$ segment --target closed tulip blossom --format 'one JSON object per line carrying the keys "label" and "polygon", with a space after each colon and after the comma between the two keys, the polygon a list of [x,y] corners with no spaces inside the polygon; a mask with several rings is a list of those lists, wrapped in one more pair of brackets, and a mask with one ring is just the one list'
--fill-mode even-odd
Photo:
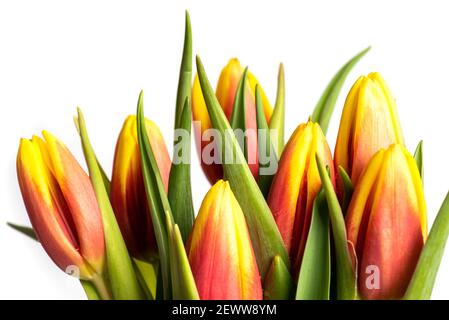
{"label": "closed tulip blossom", "polygon": [[285,147],[279,162],[278,170],[273,180],[267,201],[292,260],[295,276],[299,270],[310,226],[313,203],[321,187],[321,182],[316,161],[316,154],[319,154],[329,168],[332,181],[334,181],[334,169],[331,152],[320,126],[310,121],[305,124],[301,124],[292,135]]}
{"label": "closed tulip blossom", "polygon": [[21,139],[17,157],[17,174],[21,192],[32,225],[36,235],[46,252],[59,268],[66,272],[86,280],[90,280],[103,273],[105,256],[104,234],[102,220],[96,197],[89,178],[64,144],[48,132],[43,131],[44,140],[34,135],[31,140]]}
{"label": "closed tulip blossom", "polygon": [[262,299],[262,292],[261,281],[246,222],[242,211],[227,181],[219,180],[209,191],[203,201],[191,233],[187,246],[187,253],[200,298],[204,300],[231,299]]}
{"label": "closed tulip blossom", "polygon": [[[120,133],[116,146],[111,183],[111,203],[126,244],[132,256],[139,258],[149,259],[157,253],[157,248],[143,178],[138,143],[136,117],[132,115],[127,117]],[[146,118],[146,128],[150,144],[154,154],[162,179],[165,189],[167,192],[171,162],[165,142],[159,128],[151,121]]]}
{"label": "closed tulip blossom", "polygon": [[382,149],[370,160],[355,189],[346,218],[346,223],[348,239],[355,247],[358,264],[358,286],[363,299],[398,299],[403,296],[415,269],[419,257],[427,237],[426,209],[421,178],[416,164],[413,158],[402,145],[395,144],[386,149]]}
{"label": "closed tulip blossom", "polygon": [[367,76],[361,76],[355,83],[347,96],[342,115],[335,150],[335,167],[342,166],[349,175],[353,183],[356,184],[360,175],[371,158],[380,148],[387,148],[390,144],[397,143],[403,144],[403,137],[397,113],[395,100],[392,95],[384,79],[377,73],[371,73]]}
{"label": "closed tulip blossom", "polygon": [[[200,122],[200,129],[196,130],[197,140],[197,145],[200,151],[201,164],[204,172],[210,182],[214,183],[223,177],[223,170],[221,164],[214,160],[217,156],[214,152],[213,143],[213,139],[209,140],[205,132],[212,127],[206,105],[204,100],[199,81],[196,75],[192,89],[192,109],[193,119]],[[261,92],[263,108],[265,117],[268,124],[271,117],[273,110],[267,98],[255,76],[250,72],[248,72],[245,96],[246,109],[245,110],[245,122],[248,163],[253,176],[257,179],[259,167],[258,155],[257,126],[255,98],[255,88],[258,84]],[[238,60],[234,58],[229,61],[222,71],[219,78],[216,90],[216,96],[228,120],[230,120],[232,115],[235,98],[239,83],[244,71]],[[205,159],[206,156],[211,159]]]}

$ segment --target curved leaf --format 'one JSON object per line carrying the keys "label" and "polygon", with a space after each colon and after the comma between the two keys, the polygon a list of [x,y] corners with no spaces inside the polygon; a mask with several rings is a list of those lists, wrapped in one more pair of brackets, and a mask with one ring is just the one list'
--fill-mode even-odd
{"label": "curved leaf", "polygon": [[[181,236],[179,228],[175,223],[174,226],[167,212],[166,219],[169,241],[170,260],[171,268],[171,275],[173,294],[173,299],[178,300],[199,300],[199,296],[190,266],[185,248]],[[210,285],[215,285],[211,283]]]}
{"label": "curved leaf", "polygon": [[321,127],[324,134],[326,134],[328,127],[338,96],[345,81],[349,73],[354,66],[370,49],[370,46],[356,55],[347,62],[335,75],[329,83],[319,100],[313,112],[311,117],[312,121],[319,123]]}
{"label": "curved leaf", "polygon": [[296,300],[329,300],[330,292],[331,263],[330,250],[329,215],[326,200],[322,189],[316,198],[314,202],[309,232],[300,269],[296,294]]}
{"label": "curved leaf", "polygon": [[284,147],[284,139],[285,105],[285,85],[284,68],[282,62],[279,66],[277,88],[277,93],[275,105],[270,121],[269,126],[270,130],[275,130],[270,132],[272,133],[272,143],[274,148],[276,152],[277,157],[280,158]]}
{"label": "curved leaf", "polygon": [[103,179],[93,150],[88,136],[84,118],[80,108],[78,108],[78,121],[83,149],[91,180],[101,212],[104,230],[106,254],[106,261],[109,283],[114,299],[142,299],[144,296],[137,279],[133,267],[131,259],[128,252],[115,217]]}
{"label": "curved leaf", "polygon": [[352,265],[350,253],[348,246],[345,224],[343,214],[333,187],[332,183],[322,160],[317,154],[316,159],[323,189],[325,194],[329,210],[329,215],[332,229],[335,248],[336,260],[337,284],[337,297],[341,300],[354,300],[357,296],[357,289],[356,276]]}

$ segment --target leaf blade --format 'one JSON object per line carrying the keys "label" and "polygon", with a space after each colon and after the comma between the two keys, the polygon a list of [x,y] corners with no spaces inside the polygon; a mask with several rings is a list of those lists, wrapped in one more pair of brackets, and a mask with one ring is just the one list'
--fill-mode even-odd
{"label": "leaf blade", "polygon": [[277,158],[280,158],[284,147],[285,115],[285,81],[284,68],[281,62],[279,66],[277,88],[277,93],[275,105],[270,121],[269,126],[270,130],[274,130],[275,131],[270,131],[272,134],[271,138],[273,146],[276,151]]}
{"label": "leaf blade", "polygon": [[325,194],[329,210],[329,214],[333,236],[336,254],[337,289],[337,295],[338,299],[349,300],[353,300],[357,297],[356,280],[356,276],[354,272],[348,246],[345,224],[342,211],[340,206],[331,181],[323,162],[319,155],[316,155],[316,159],[323,190]]}
{"label": "leaf blade", "polygon": [[321,127],[324,134],[326,134],[331,117],[340,92],[345,81],[349,73],[355,65],[370,49],[370,47],[367,47],[352,58],[336,73],[327,86],[314,109],[311,117],[312,121],[319,123]]}
{"label": "leaf blade", "polygon": [[331,262],[329,223],[329,215],[323,190],[321,190],[316,198],[314,202],[310,227],[299,274],[296,295],[296,300],[329,300],[330,292]]}

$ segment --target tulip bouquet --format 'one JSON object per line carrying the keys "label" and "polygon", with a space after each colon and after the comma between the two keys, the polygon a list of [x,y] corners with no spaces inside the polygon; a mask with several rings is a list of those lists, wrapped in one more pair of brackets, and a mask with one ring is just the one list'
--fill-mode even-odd
{"label": "tulip bouquet", "polygon": [[[331,80],[307,122],[299,124],[284,146],[285,91],[283,65],[279,69],[277,95],[273,108],[255,75],[232,58],[222,71],[214,93],[200,58],[196,58],[197,76],[192,74],[192,35],[189,17],[186,13],[185,35],[175,111],[173,153],[171,159],[162,135],[156,124],[144,117],[143,92],[139,96],[136,115],[130,115],[125,121],[117,142],[111,180],[98,161],[89,138],[85,120],[80,108],[75,119],[89,173],[85,172],[66,146],[46,130],[40,136],[21,140],[17,157],[18,180],[32,228],[9,223],[14,228],[38,241],[58,267],[79,279],[89,299],[376,299],[426,299],[430,297],[449,231],[449,195],[444,201],[429,234],[423,188],[423,150],[420,142],[413,157],[405,147],[394,99],[384,79],[377,72],[360,77],[350,90],[344,106],[334,154],[328,145],[326,133],[339,93],[350,70],[367,52],[369,48],[350,59]],[[196,215],[193,205],[190,174],[191,130],[194,134],[203,170],[211,185]]]}

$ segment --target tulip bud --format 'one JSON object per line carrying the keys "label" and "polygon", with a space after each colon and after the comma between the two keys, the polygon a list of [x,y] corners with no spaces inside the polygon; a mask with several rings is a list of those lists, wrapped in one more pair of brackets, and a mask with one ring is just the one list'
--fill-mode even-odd
{"label": "tulip bud", "polygon": [[104,234],[102,220],[94,191],[89,178],[64,144],[44,130],[43,134],[44,140],[34,135],[31,140],[21,138],[17,159],[17,175],[23,199],[32,225],[37,237],[49,256],[59,268],[68,273],[76,275],[85,280],[91,279],[96,275],[102,275],[105,257]]}
{"label": "tulip bud", "polygon": [[293,263],[294,274],[296,275],[299,270],[309,230],[314,200],[321,187],[321,182],[316,161],[317,152],[329,167],[331,178],[334,182],[334,169],[331,153],[325,137],[319,125],[310,121],[305,124],[301,124],[292,135],[285,147],[279,162],[278,171],[274,177],[268,198],[268,203]]}
{"label": "tulip bud", "polygon": [[403,296],[414,270],[427,236],[426,208],[421,180],[417,166],[413,158],[403,146],[398,144],[393,144],[387,150],[382,149],[371,159],[356,185],[346,218],[346,222],[348,241],[354,245],[357,257],[359,288],[362,297],[366,299],[397,299]]}
{"label": "tulip bud", "polygon": [[359,177],[368,162],[377,151],[382,148],[386,148],[393,143],[398,143],[403,144],[403,137],[397,114],[396,105],[395,101],[384,79],[377,73],[371,73],[367,76],[361,76],[352,87],[346,99],[340,124],[335,150],[335,167],[342,166],[349,175],[353,183],[356,184]]}
{"label": "tulip bud", "polygon": [[[139,258],[147,258],[157,253],[157,247],[150,213],[143,180],[137,134],[136,116],[130,115],[125,121],[118,139],[115,152],[112,177],[111,182],[111,203],[126,244],[132,256]],[[171,161],[162,135],[156,124],[146,118],[146,128],[150,144],[153,150],[161,175],[166,192],[167,191],[169,174],[171,165]]]}
{"label": "tulip bud", "polygon": [[189,239],[187,246],[188,258],[201,300],[232,299],[236,300],[247,299],[262,299],[262,292],[261,281],[246,222],[242,211],[228,183],[220,179],[208,192],[203,201]]}
{"label": "tulip bud", "polygon": [[[201,164],[204,172],[211,183],[214,183],[223,177],[223,170],[221,165],[204,159],[203,151],[206,156],[217,157],[214,153],[213,149],[210,144],[214,142],[203,136],[203,134],[207,129],[211,128],[211,124],[207,109],[202,93],[198,78],[196,75],[192,89],[192,108],[193,120],[201,122],[200,131],[196,130],[197,140],[197,145],[201,153]],[[259,85],[265,117],[268,123],[271,117],[273,110],[268,100],[259,83],[253,74],[248,71],[245,99],[246,106],[245,113],[245,120],[246,138],[249,167],[254,177],[257,178],[259,166],[258,159],[257,126],[255,98],[255,86]],[[223,69],[220,75],[216,90],[216,96],[228,120],[230,120],[232,115],[235,98],[239,82],[243,74],[244,69],[236,58],[229,60],[227,65]],[[209,153],[207,148],[212,149]]]}

